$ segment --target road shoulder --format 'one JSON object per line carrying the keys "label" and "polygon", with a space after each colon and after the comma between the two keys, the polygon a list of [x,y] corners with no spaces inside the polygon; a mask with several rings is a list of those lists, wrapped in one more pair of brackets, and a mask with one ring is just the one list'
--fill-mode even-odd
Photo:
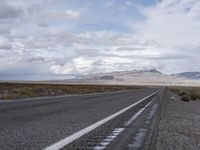
{"label": "road shoulder", "polygon": [[[163,103],[161,107],[161,111],[160,115],[159,124],[157,130],[156,142],[155,145],[157,150],[189,150],[199,150],[200,148],[200,116],[200,101],[195,101],[185,102],[181,101],[179,97],[173,93],[168,90],[166,90],[166,91],[163,98]],[[174,97],[175,99],[171,98]]]}

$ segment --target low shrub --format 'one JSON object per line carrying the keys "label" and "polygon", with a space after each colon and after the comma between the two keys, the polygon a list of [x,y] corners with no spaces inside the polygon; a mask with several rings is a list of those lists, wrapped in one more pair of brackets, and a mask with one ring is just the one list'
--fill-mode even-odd
{"label": "low shrub", "polygon": [[182,92],[178,93],[179,96],[187,95],[188,94],[184,91],[180,91]]}
{"label": "low shrub", "polygon": [[32,92],[31,88],[29,88],[25,87],[25,88],[20,89],[18,95],[21,97],[32,97],[33,96],[33,92]]}
{"label": "low shrub", "polygon": [[190,95],[191,99],[194,100],[200,99],[200,97],[199,93],[195,92],[191,92]]}
{"label": "low shrub", "polygon": [[15,99],[16,97],[17,96],[13,94],[9,94],[3,97],[5,99]]}
{"label": "low shrub", "polygon": [[180,94],[180,90],[176,88],[170,88],[171,91],[178,94],[179,92]]}
{"label": "low shrub", "polygon": [[187,102],[189,102],[191,99],[192,98],[188,95],[182,95],[181,100]]}

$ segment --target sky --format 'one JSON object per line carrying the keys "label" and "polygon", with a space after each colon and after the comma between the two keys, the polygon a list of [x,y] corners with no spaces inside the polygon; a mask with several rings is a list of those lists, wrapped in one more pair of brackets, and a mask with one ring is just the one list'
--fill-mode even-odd
{"label": "sky", "polygon": [[165,73],[174,73],[186,71],[200,71],[200,0],[0,0],[0,75],[8,75],[12,76],[27,75],[73,75],[82,75],[101,72],[108,72],[115,71],[149,69],[155,68]]}

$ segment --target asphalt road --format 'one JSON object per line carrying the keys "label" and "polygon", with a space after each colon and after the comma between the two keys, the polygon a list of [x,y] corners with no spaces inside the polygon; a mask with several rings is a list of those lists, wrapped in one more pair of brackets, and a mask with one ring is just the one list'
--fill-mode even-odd
{"label": "asphalt road", "polygon": [[[19,101],[21,100],[10,102],[0,102],[0,149],[5,150],[13,150],[17,149],[21,150],[34,149],[43,149],[53,144],[58,141],[67,137],[97,122],[127,107],[133,104],[147,96],[159,90],[157,89],[142,89],[138,90],[94,94],[73,96],[69,96],[49,98],[41,98],[32,100],[24,101],[25,100]],[[151,100],[149,100],[143,104],[145,106]],[[137,105],[138,109],[143,106]],[[136,113],[136,110],[130,114]]]}

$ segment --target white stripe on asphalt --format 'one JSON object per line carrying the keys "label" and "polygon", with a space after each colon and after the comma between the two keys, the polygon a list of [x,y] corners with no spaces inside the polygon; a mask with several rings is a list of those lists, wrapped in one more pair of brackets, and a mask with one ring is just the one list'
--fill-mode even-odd
{"label": "white stripe on asphalt", "polygon": [[158,91],[154,93],[149,95],[133,104],[119,111],[114,114],[107,117],[89,126],[79,131],[74,134],[67,137],[49,146],[44,149],[45,150],[58,150],[62,148],[72,142],[86,134],[91,131],[102,125],[107,122],[123,113],[140,103],[142,102],[153,95],[157,93],[158,93]]}
{"label": "white stripe on asphalt", "polygon": [[152,100],[142,108],[136,113],[135,112],[134,116],[131,117],[130,120],[129,120],[123,125],[125,126],[129,126],[132,122],[138,118],[138,116],[140,116],[143,112],[155,99],[154,97],[153,100]]}

